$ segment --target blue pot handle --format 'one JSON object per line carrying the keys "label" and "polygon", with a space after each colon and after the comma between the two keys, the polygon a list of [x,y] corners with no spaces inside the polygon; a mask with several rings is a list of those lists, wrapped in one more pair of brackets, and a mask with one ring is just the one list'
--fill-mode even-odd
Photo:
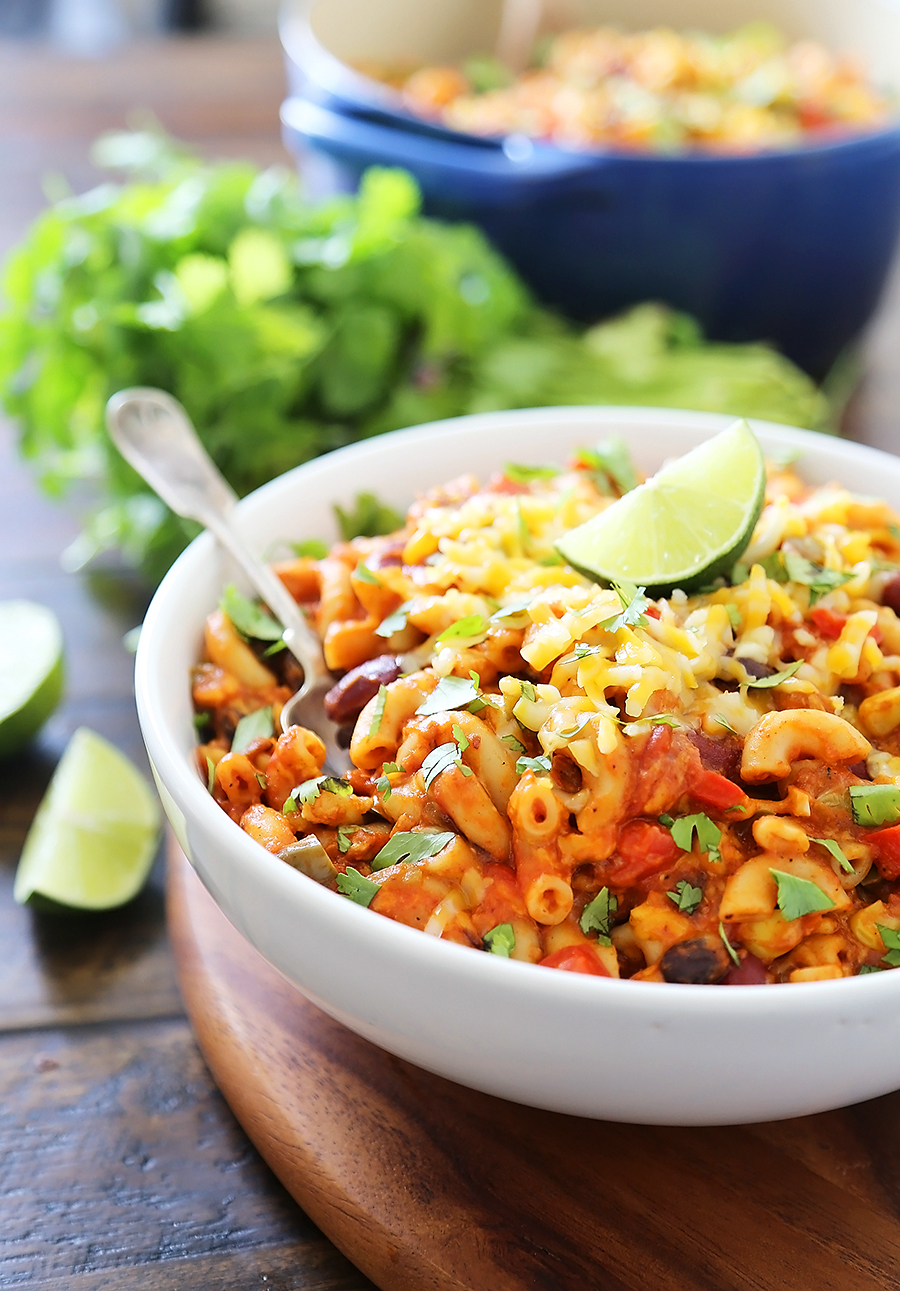
{"label": "blue pot handle", "polygon": [[371,164],[405,167],[427,184],[429,171],[439,172],[443,188],[451,174],[461,183],[496,188],[495,196],[504,202],[518,200],[550,185],[556,190],[560,184],[588,174],[595,175],[603,163],[596,157],[532,143],[523,136],[512,136],[501,144],[474,138],[471,143],[459,138],[420,132],[413,128],[334,111],[301,97],[290,97],[280,107],[284,139],[289,148],[304,144],[325,152],[334,159],[361,168]]}

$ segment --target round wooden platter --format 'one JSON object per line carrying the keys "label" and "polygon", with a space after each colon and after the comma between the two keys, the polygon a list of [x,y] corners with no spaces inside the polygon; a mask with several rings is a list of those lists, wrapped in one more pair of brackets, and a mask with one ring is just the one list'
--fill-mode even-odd
{"label": "round wooden platter", "polygon": [[376,1048],[322,1014],[271,968],[222,915],[176,846],[170,862],[169,917],[184,999],[202,1051],[221,1090],[250,1138],[295,1199],[336,1245],[383,1291],[746,1291],[895,1291],[900,1284],[900,1093],[813,1118],[746,1127],[699,1129],[646,1127],[585,1120],[514,1105],[433,1076]]}

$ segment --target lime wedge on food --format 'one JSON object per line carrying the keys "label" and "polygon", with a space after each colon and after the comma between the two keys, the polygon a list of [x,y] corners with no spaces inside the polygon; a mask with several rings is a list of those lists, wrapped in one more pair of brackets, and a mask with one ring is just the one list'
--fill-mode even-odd
{"label": "lime wedge on food", "polygon": [[134,897],[143,886],[153,862],[159,837],[160,811],[155,794],[128,758],[106,740],[86,728],[79,728],[73,735],[57,767],[26,839],[15,878],[14,895],[18,903],[50,904],[84,910],[101,910],[120,906]]}
{"label": "lime wedge on food", "polygon": [[0,758],[13,753],[35,735],[60,702],[63,686],[63,639],[59,622],[51,610],[42,605],[23,600],[0,602]]}
{"label": "lime wedge on food", "polygon": [[568,563],[589,577],[605,583],[629,582],[646,588],[652,595],[663,595],[675,587],[692,590],[729,571],[749,543],[764,503],[765,466],[761,448],[746,421],[740,421],[662,468],[655,476],[625,495],[589,521],[565,534],[555,545]]}

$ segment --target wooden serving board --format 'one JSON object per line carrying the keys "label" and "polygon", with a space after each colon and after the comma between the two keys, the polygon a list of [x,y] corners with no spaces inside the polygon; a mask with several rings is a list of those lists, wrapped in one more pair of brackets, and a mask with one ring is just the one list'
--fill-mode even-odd
{"label": "wooden serving board", "polygon": [[807,1119],[736,1128],[678,1129],[597,1122],[529,1109],[462,1088],[385,1053],[322,1014],[274,971],[222,915],[176,847],[170,866],[169,917],[183,994],[202,1051],[221,1090],[253,1143],[296,1200],[337,1246],[384,1291],[858,1291],[896,1291],[900,1284],[900,1093]]}

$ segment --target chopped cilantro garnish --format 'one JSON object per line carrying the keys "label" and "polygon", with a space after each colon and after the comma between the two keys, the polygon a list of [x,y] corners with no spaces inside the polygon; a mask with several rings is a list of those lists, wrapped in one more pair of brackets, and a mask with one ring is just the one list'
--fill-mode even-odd
{"label": "chopped cilantro garnish", "polygon": [[413,863],[434,856],[455,839],[458,835],[449,831],[421,830],[419,831],[401,831],[394,833],[385,845],[377,854],[371,863],[371,867],[375,872],[400,863]]}
{"label": "chopped cilantro garnish", "polygon": [[582,659],[600,653],[604,647],[598,646],[590,646],[582,642],[580,642],[575,645],[573,654],[575,659]]}
{"label": "chopped cilantro garnish", "polygon": [[788,921],[797,919],[805,915],[834,908],[834,902],[815,882],[770,867],[770,873],[776,882],[778,892],[776,904]]}
{"label": "chopped cilantro garnish", "polygon": [[338,891],[360,905],[368,907],[379,890],[379,885],[362,875],[352,867],[348,867],[345,873],[338,873],[336,880]]}
{"label": "chopped cilantro garnish", "polygon": [[199,734],[205,727],[211,723],[211,715],[209,712],[202,711],[193,713],[193,724],[195,729]]}
{"label": "chopped cilantro garnish", "polygon": [[638,479],[630,458],[629,452],[624,440],[618,436],[613,436],[595,445],[593,449],[578,449],[576,455],[576,464],[589,467],[599,491],[607,496],[610,492],[609,481],[614,484],[619,494],[623,494],[637,487]]}
{"label": "chopped cilantro garnish", "polygon": [[369,732],[372,736],[379,733],[381,727],[387,696],[387,690],[385,684],[380,684],[377,694],[371,722]]}
{"label": "chopped cilantro garnish", "polygon": [[728,603],[725,607],[732,629],[736,631],[741,628],[742,622],[741,614],[736,605]]}
{"label": "chopped cilantro garnish", "polygon": [[618,595],[623,608],[619,615],[600,623],[600,627],[614,633],[624,627],[646,626],[647,620],[644,611],[649,607],[650,601],[645,594],[645,588],[638,588],[633,584],[625,582],[621,583],[613,583],[613,587]]}
{"label": "chopped cilantro garnish", "polygon": [[211,757],[207,755],[206,761],[208,777],[207,782],[208,792],[213,795],[215,787],[215,779],[216,765]]}
{"label": "chopped cilantro garnish", "polygon": [[883,957],[883,962],[892,967],[900,966],[900,932],[883,925],[875,924],[887,952]]}
{"label": "chopped cilantro garnish", "polygon": [[803,659],[792,663],[784,669],[768,676],[750,679],[746,684],[750,688],[771,688],[779,685],[794,676],[803,664]]}
{"label": "chopped cilantro garnish", "polygon": [[265,775],[261,772],[257,772],[256,775],[257,782],[262,790],[266,790],[267,786],[267,780]]}
{"label": "chopped cilantro garnish", "polygon": [[541,755],[533,758],[525,756],[518,759],[516,765],[516,774],[521,775],[528,771],[543,772],[549,772],[551,768],[551,763],[550,758],[544,755]]}
{"label": "chopped cilantro garnish", "polygon": [[437,686],[416,710],[417,716],[430,716],[440,712],[462,708],[478,698],[478,683],[472,680],[470,674],[470,678],[462,678],[455,676],[441,677]]}
{"label": "chopped cilantro garnish", "polygon": [[516,945],[514,927],[509,923],[503,923],[485,933],[483,940],[489,952],[499,956],[509,958]]}
{"label": "chopped cilantro garnish", "polygon": [[681,725],[679,720],[670,714],[657,714],[645,719],[649,724],[656,725],[665,725],[676,728]]}
{"label": "chopped cilantro garnish", "polygon": [[477,644],[484,640],[487,635],[488,622],[481,614],[474,614],[463,617],[442,632],[437,638],[437,643],[442,644],[453,640],[465,641],[472,644]]}
{"label": "chopped cilantro garnish", "polygon": [[392,774],[400,774],[404,773],[404,768],[400,764],[393,762],[385,762],[383,765],[383,772],[389,775]]}
{"label": "chopped cilantro garnish", "polygon": [[808,586],[810,590],[809,605],[814,606],[820,597],[853,579],[854,574],[826,568],[809,561],[795,552],[788,551],[783,553],[784,564],[788,580]]}
{"label": "chopped cilantro garnish", "polygon": [[312,802],[323,792],[327,792],[341,796],[352,796],[353,792],[352,786],[347,782],[336,777],[320,776],[306,780],[294,789],[282,808],[284,815],[297,810],[299,806]]}
{"label": "chopped cilantro garnish", "polygon": [[324,559],[328,554],[329,548],[327,543],[317,537],[294,542],[289,544],[295,555],[299,557],[309,557],[315,559]]}
{"label": "chopped cilantro garnish", "polygon": [[810,836],[810,841],[818,844],[826,848],[833,858],[838,862],[842,869],[849,873],[854,872],[854,867],[841,848],[834,840],[826,839],[814,838]]}
{"label": "chopped cilantro garnish", "polygon": [[278,641],[282,636],[283,628],[259,603],[251,600],[240,593],[234,584],[229,584],[224,591],[219,604],[220,608],[239,632],[246,637],[268,641]]}
{"label": "chopped cilantro garnish", "polygon": [[900,788],[886,784],[870,784],[866,785],[851,786],[849,790],[853,819],[856,824],[870,827],[892,825],[900,819]]}
{"label": "chopped cilantro garnish", "polygon": [[381,585],[380,581],[372,570],[361,559],[358,563],[354,571],[354,577],[365,583],[377,586]]}
{"label": "chopped cilantro garnish", "polygon": [[[697,813],[672,820],[669,826],[673,840],[682,851],[690,852],[695,831],[701,852],[709,853],[714,860],[718,860],[718,848],[722,835],[717,825],[704,813]],[[660,823],[667,823],[667,818],[659,817]]]}
{"label": "chopped cilantro garnish", "polygon": [[535,686],[531,682],[525,681],[520,681],[520,695],[527,701],[532,703],[537,701],[537,696]]}
{"label": "chopped cilantro garnish", "polygon": [[570,728],[558,732],[560,738],[567,740],[571,740],[577,737],[585,728],[590,722],[593,714],[587,712],[583,712],[577,716],[574,726]]}
{"label": "chopped cilantro garnish", "polygon": [[608,887],[603,887],[591,901],[584,907],[579,922],[582,930],[587,936],[593,931],[598,932],[598,941],[604,945],[611,945],[610,931],[612,918],[618,907],[618,900],[616,896],[611,895]]}
{"label": "chopped cilantro garnish", "polygon": [[530,599],[524,599],[500,608],[492,614],[492,620],[510,627],[519,627],[526,626],[530,621],[530,617],[527,612],[531,603]]}
{"label": "chopped cilantro garnish", "polygon": [[736,951],[730,942],[725,930],[723,923],[720,921],[718,925],[718,933],[729,956],[736,966],[740,966],[740,959]]}
{"label": "chopped cilantro garnish", "polygon": [[560,472],[558,468],[546,466],[534,466],[512,463],[506,463],[504,467],[504,476],[513,483],[527,485],[538,480],[548,480],[556,477]]}
{"label": "chopped cilantro garnish", "polygon": [[881,972],[886,970],[880,965],[868,965],[868,964],[860,967],[857,975],[868,975],[868,974]]}
{"label": "chopped cilantro garnish", "polygon": [[525,745],[513,735],[506,735],[501,737],[501,742],[514,753],[525,753]]}
{"label": "chopped cilantro garnish", "polygon": [[677,882],[674,891],[668,891],[667,894],[674,903],[677,909],[689,915],[693,913],[701,903],[703,895],[703,890],[690,884],[689,880],[683,879]]}
{"label": "chopped cilantro garnish", "polygon": [[242,717],[237,723],[232,740],[231,751],[235,753],[242,753],[255,738],[266,737],[271,738],[274,733],[272,705],[268,705]]}
{"label": "chopped cilantro garnish", "polygon": [[353,508],[346,511],[337,504],[333,507],[343,541],[349,541],[356,537],[373,537],[391,533],[403,527],[404,521],[403,516],[382,502],[373,493],[363,492],[355,497]]}
{"label": "chopped cilantro garnish", "polygon": [[357,826],[347,825],[340,825],[337,831],[337,842],[338,850],[341,854],[345,854],[350,849],[352,836],[356,831]]}
{"label": "chopped cilantro garnish", "polygon": [[[463,774],[469,776],[473,773],[461,761],[461,747],[455,742],[448,742],[438,746],[429,753],[422,763],[425,789],[428,790],[437,776],[456,765]],[[467,740],[465,748],[469,746]]]}
{"label": "chopped cilantro garnish", "polygon": [[385,803],[389,800],[392,793],[389,775],[404,773],[404,769],[400,764],[392,762],[384,762],[382,770],[384,774],[376,780],[375,785],[377,792],[381,794]]}
{"label": "chopped cilantro garnish", "polygon": [[452,726],[452,733],[459,749],[460,754],[464,753],[469,748],[469,742],[462,729],[459,725],[454,723]]}
{"label": "chopped cilantro garnish", "polygon": [[399,606],[378,625],[374,632],[381,637],[386,638],[403,629],[407,623],[407,616],[413,602],[409,600]]}
{"label": "chopped cilantro garnish", "polygon": [[263,657],[266,658],[271,657],[287,649],[287,643],[282,639],[274,642],[263,652]]}
{"label": "chopped cilantro garnish", "polygon": [[735,736],[738,734],[725,717],[719,714],[713,715],[713,720],[718,724]]}

